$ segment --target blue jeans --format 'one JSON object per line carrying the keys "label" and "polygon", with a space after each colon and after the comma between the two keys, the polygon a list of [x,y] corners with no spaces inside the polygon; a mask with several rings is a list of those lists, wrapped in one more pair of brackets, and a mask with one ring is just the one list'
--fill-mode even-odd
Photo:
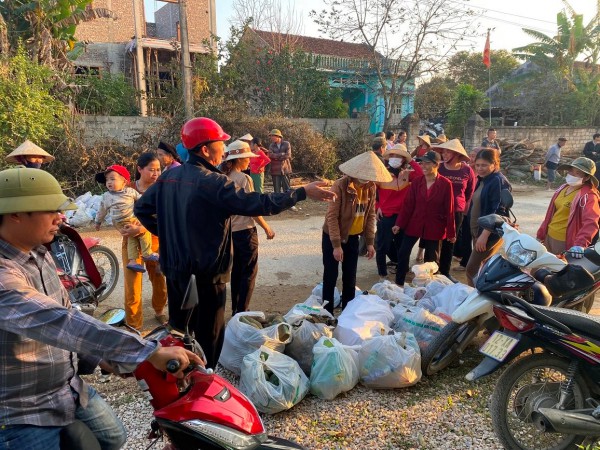
{"label": "blue jeans", "polygon": [[[109,406],[92,387],[89,387],[89,400],[86,408],[78,406],[76,410],[76,418],[86,424],[97,438],[103,450],[116,450],[122,447],[126,440],[126,431],[122,423]],[[55,426],[13,425],[0,428],[0,448],[4,449],[33,450],[52,450],[60,448],[60,432],[63,427]]]}

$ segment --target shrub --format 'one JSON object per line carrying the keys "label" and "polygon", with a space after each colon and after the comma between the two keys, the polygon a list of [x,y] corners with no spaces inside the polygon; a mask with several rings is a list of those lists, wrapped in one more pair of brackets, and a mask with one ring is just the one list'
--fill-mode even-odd
{"label": "shrub", "polygon": [[123,74],[113,74],[102,72],[100,77],[90,75],[76,80],[81,90],[75,95],[74,100],[76,106],[79,111],[89,114],[120,116],[138,115],[138,111],[137,100],[138,94],[135,89]]}

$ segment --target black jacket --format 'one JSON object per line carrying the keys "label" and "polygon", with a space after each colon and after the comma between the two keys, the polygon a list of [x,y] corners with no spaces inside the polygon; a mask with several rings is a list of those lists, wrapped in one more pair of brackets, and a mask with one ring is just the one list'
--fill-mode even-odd
{"label": "black jacket", "polygon": [[596,163],[600,162],[600,144],[596,144],[592,141],[590,141],[585,144],[583,151],[584,156],[592,160]]}
{"label": "black jacket", "polygon": [[303,200],[307,197],[303,188],[277,194],[247,193],[237,187],[228,177],[202,158],[190,153],[189,159],[185,164],[165,172],[159,178],[155,184],[151,186],[135,204],[134,212],[139,221],[153,234],[158,235],[160,244],[160,267],[167,278],[173,278],[195,274],[199,283],[219,284],[229,282],[232,261],[231,215],[255,216],[276,214],[295,205],[297,201]]}

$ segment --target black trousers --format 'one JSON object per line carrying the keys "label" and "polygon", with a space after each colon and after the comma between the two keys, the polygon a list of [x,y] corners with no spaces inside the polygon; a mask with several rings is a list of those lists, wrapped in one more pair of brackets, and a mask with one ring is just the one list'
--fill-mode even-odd
{"label": "black trousers", "polygon": [[[406,275],[409,270],[410,257],[413,247],[420,238],[404,234],[398,252],[398,264],[395,283],[399,285],[404,285]],[[439,261],[440,245],[440,240],[428,240],[421,238],[420,240],[425,250],[424,257],[425,262]]]}
{"label": "black trousers", "polygon": [[[439,263],[439,273],[448,276],[450,273],[450,271],[455,244],[448,241],[449,240],[444,239],[441,244],[441,249]],[[455,226],[458,237],[458,230],[460,230],[463,220],[464,216],[464,212],[454,212]]]}
{"label": "black trousers", "polygon": [[[200,302],[197,307],[193,310],[189,324],[190,332],[194,334],[195,338],[204,350],[207,360],[207,367],[214,369],[219,359],[223,344],[225,319],[224,315],[226,300],[226,284],[197,283],[198,298]],[[169,324],[176,329],[184,331],[189,311],[181,310],[182,303],[189,280],[188,274],[177,278],[167,278],[167,283],[169,318]]]}
{"label": "black trousers", "polygon": [[393,215],[390,217],[382,217],[377,223],[377,230],[375,239],[376,249],[376,262],[379,276],[387,276],[386,256],[393,262],[397,262],[398,241],[397,236],[393,234],[392,229],[396,222],[397,215]]}
{"label": "black trousers", "polygon": [[256,278],[258,270],[258,238],[256,226],[254,228],[232,232],[233,250],[233,262],[230,285],[232,304],[232,316],[239,312],[248,311],[249,306],[255,285]]}
{"label": "black trousers", "polygon": [[463,267],[466,267],[472,251],[472,240],[470,228],[470,220],[467,214],[463,219],[462,224],[460,230],[460,236],[455,245],[455,255],[461,257],[460,265]]}
{"label": "black trousers", "polygon": [[[343,252],[342,271],[342,289],[341,300],[342,308],[345,308],[346,304],[353,299],[355,295],[356,277],[358,257],[358,235],[348,236],[347,242],[341,244]],[[333,313],[334,297],[334,292],[337,281],[339,270],[339,262],[334,259],[333,254],[333,247],[329,235],[324,232],[322,234],[322,247],[324,271],[323,274],[323,300],[329,302],[325,308],[331,313]]]}

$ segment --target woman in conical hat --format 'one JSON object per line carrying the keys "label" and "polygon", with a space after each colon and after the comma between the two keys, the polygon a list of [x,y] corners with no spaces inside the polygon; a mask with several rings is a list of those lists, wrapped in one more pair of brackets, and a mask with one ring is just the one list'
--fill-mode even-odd
{"label": "woman in conical hat", "polygon": [[344,175],[333,183],[331,190],[337,195],[336,200],[328,205],[322,236],[322,245],[324,272],[323,277],[323,300],[329,302],[325,307],[331,314],[333,310],[334,291],[338,276],[339,263],[342,262],[342,308],[354,298],[355,292],[357,263],[359,254],[359,235],[363,235],[367,245],[367,256],[370,260],[374,255],[376,183],[392,182],[393,178],[381,161],[371,150],[357,156],[340,165],[339,169]]}
{"label": "woman in conical hat", "polygon": [[429,151],[431,147],[431,143],[429,135],[426,134],[418,136],[419,145],[411,152],[411,157],[418,157],[418,158],[422,157],[425,153]]}
{"label": "woman in conical hat", "polygon": [[[476,184],[476,177],[472,169],[468,164],[470,158],[466,151],[458,139],[453,139],[441,144],[433,144],[432,148],[436,151],[440,152],[442,157],[442,163],[439,168],[439,174],[445,177],[451,181],[453,186],[454,210],[455,225],[457,232],[457,240],[463,238],[460,232],[463,219],[467,212],[466,208],[469,204]],[[455,282],[450,273],[451,264],[455,245],[460,245],[451,242],[447,239],[442,241],[439,268],[439,272]]]}
{"label": "woman in conical hat", "polygon": [[6,157],[6,161],[10,163],[19,164],[29,168],[35,168],[39,169],[43,163],[48,163],[53,161],[56,159],[47,152],[29,140],[26,140],[8,155]]}

